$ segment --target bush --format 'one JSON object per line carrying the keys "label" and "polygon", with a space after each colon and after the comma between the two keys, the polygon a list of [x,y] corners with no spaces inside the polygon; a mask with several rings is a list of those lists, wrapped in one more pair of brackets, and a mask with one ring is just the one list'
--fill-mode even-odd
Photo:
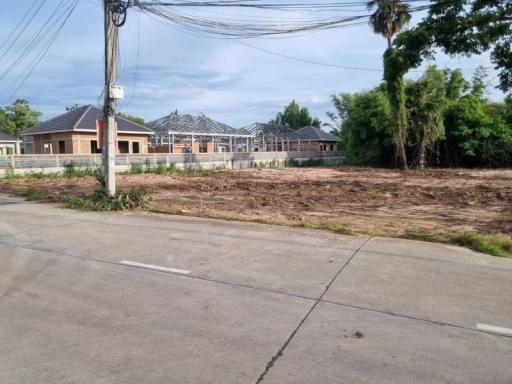
{"label": "bush", "polygon": [[28,187],[21,195],[28,201],[41,201],[44,199],[43,196],[40,191],[32,187]]}
{"label": "bush", "polygon": [[146,207],[150,199],[149,193],[145,188],[139,187],[132,187],[125,191],[118,191],[114,197],[108,196],[104,189],[97,189],[90,195],[72,195],[67,198],[66,206],[73,209],[104,211],[113,211],[137,209],[142,209]]}

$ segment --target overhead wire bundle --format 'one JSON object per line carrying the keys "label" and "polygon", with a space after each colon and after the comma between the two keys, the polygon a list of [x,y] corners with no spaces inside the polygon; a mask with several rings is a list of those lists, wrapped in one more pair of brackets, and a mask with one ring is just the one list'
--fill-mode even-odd
{"label": "overhead wire bundle", "polygon": [[[322,1],[314,2],[258,0],[183,1],[177,0],[173,2],[159,1],[134,1],[133,6],[149,16],[155,17],[164,24],[176,29],[204,37],[239,39],[289,35],[308,32],[349,27],[366,24],[369,17],[366,7],[367,2],[363,1],[329,2]],[[430,8],[429,1],[425,0],[405,0],[406,3],[423,3],[425,4],[411,6],[411,12],[418,12]],[[233,14],[231,9],[237,9],[245,15]],[[211,9],[223,10],[221,14],[211,12]],[[352,12],[357,11],[361,14],[346,14],[347,11]]]}
{"label": "overhead wire bundle", "polygon": [[[130,7],[158,20],[174,29],[204,37],[231,39],[235,41],[251,38],[296,36],[305,33],[363,25],[368,22],[369,14],[366,8],[367,2],[351,0],[344,1],[278,0],[212,0],[208,1],[178,0],[171,1],[111,0],[125,10]],[[8,96],[8,100],[13,98],[48,52],[78,4],[80,0],[61,0],[42,24],[29,34],[47,0],[34,0],[28,10],[4,42],[0,44],[0,97]],[[403,0],[410,5],[410,12],[426,11],[431,6],[429,0]],[[9,84],[1,84],[7,80],[11,80]],[[260,48],[252,47],[264,51]]]}

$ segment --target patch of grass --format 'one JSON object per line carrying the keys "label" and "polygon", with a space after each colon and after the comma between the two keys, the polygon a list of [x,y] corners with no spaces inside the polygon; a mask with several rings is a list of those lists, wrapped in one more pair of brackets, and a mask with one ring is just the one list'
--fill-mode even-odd
{"label": "patch of grass", "polygon": [[501,257],[512,257],[512,238],[508,236],[496,234],[485,234],[474,232],[458,232],[436,233],[430,233],[422,231],[414,231],[410,230],[405,233],[403,237],[409,239],[433,242],[454,244],[461,246],[480,252]]}
{"label": "patch of grass", "polygon": [[458,234],[451,236],[451,242],[458,245],[467,247],[478,251],[496,256],[505,257],[512,257],[512,238],[501,235],[491,235],[472,232],[468,232],[464,233]]}
{"label": "patch of grass", "polygon": [[118,191],[114,197],[110,197],[102,188],[95,190],[91,195],[70,195],[66,200],[66,205],[68,208],[84,210],[105,211],[117,211],[124,210],[145,209],[150,199],[149,193],[145,188],[139,187],[132,187],[125,191]]}
{"label": "patch of grass", "polygon": [[344,224],[327,221],[314,222],[306,221],[300,221],[292,225],[295,227],[314,229],[319,229],[326,230],[340,234],[351,235],[355,234],[354,230],[351,230],[348,226]]}
{"label": "patch of grass", "polygon": [[63,176],[67,178],[74,178],[91,176],[95,176],[97,170],[93,167],[87,166],[80,166],[74,161],[70,161],[64,165],[64,169]]}
{"label": "patch of grass", "polygon": [[145,173],[144,167],[143,164],[137,163],[131,163],[130,166],[130,168],[128,172],[130,174],[141,174]]}
{"label": "patch of grass", "polygon": [[[167,165],[165,161],[161,161],[155,164],[151,164],[147,159],[145,163],[130,163],[130,169],[125,173],[130,174],[147,174],[170,175],[197,176],[206,176],[215,172],[212,170],[206,170],[202,168],[200,164],[188,165],[183,169],[177,168],[175,164],[171,163]],[[218,170],[223,170],[222,166],[215,169]]]}
{"label": "patch of grass", "polygon": [[42,201],[45,199],[44,198],[41,192],[37,189],[33,187],[29,187],[24,191],[20,194],[28,201]]}

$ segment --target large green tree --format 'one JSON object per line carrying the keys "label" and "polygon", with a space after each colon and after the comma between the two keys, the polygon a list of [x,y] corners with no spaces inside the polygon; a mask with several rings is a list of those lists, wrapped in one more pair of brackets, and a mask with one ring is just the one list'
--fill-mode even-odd
{"label": "large green tree", "polygon": [[388,166],[392,163],[393,155],[393,132],[391,122],[391,108],[385,91],[378,89],[372,91],[353,94],[344,93],[332,96],[332,102],[336,109],[335,113],[328,114],[334,119],[333,130],[340,137],[348,164],[371,166]]}
{"label": "large green tree", "polygon": [[283,112],[279,112],[274,119],[268,123],[271,124],[283,125],[293,129],[299,129],[305,126],[309,126],[311,125],[319,128],[321,125],[321,121],[317,118],[313,118],[310,113],[307,107],[302,107],[294,100],[293,100],[285,107]]}
{"label": "large green tree", "polygon": [[500,88],[505,92],[512,90],[512,2],[500,0],[433,0],[426,17],[411,30],[399,34],[395,40],[395,44],[406,58],[409,66],[414,67],[419,65],[424,58],[432,57],[437,47],[449,55],[461,54],[465,55],[480,54],[486,51],[490,52],[491,61],[499,71]]}
{"label": "large green tree", "polygon": [[36,111],[31,109],[28,101],[24,99],[18,99],[11,105],[6,108],[6,115],[8,119],[12,122],[7,128],[6,132],[19,139],[21,136],[22,132],[29,128],[33,127],[39,124],[40,120],[41,112]]}
{"label": "large green tree", "polygon": [[408,118],[410,133],[413,139],[413,143],[416,147],[416,157],[415,162],[420,170],[424,170],[426,163],[426,154],[436,142],[444,136],[444,112],[447,106],[446,89],[446,72],[437,69],[435,66],[429,66],[425,73],[418,81],[410,83],[407,88],[407,100]]}
{"label": "large green tree", "polygon": [[407,66],[404,62],[402,57],[397,49],[392,47],[386,50],[384,57],[384,79],[386,83],[387,92],[391,108],[395,147],[395,155],[396,161],[400,169],[404,170],[408,169],[407,155],[405,147],[408,129],[405,88],[404,81],[404,76],[407,71]]}
{"label": "large green tree", "polygon": [[398,51],[392,47],[392,42],[393,36],[402,30],[409,22],[411,18],[409,5],[399,0],[370,0],[367,4],[367,9],[372,13],[369,19],[369,24],[374,32],[382,35],[387,39],[388,47],[384,55],[384,78],[386,82],[388,95],[392,113],[392,120],[394,124],[395,157],[399,167],[405,170],[408,168],[407,161],[407,156],[405,148],[405,143],[407,131],[407,120],[405,106],[404,81],[403,77],[407,71],[407,65],[405,65]]}
{"label": "large green tree", "polygon": [[[489,101],[485,99],[485,74],[482,70],[468,82],[459,70],[440,70],[431,66],[418,80],[407,80],[404,85],[405,92],[401,96],[405,113],[405,122],[407,126],[404,147],[412,163],[421,167],[430,164],[445,166],[470,167],[499,167],[512,166],[512,97],[506,98],[504,102]],[[332,97],[334,112],[329,113],[333,130],[341,139],[348,163],[356,165],[389,166],[393,163],[392,152],[395,136],[395,116],[388,96],[387,83],[372,91],[353,94],[340,94]]]}
{"label": "large green tree", "polygon": [[14,129],[14,124],[9,118],[4,108],[0,107],[0,132],[3,132],[11,135]]}
{"label": "large green tree", "polygon": [[469,167],[482,166],[489,167],[512,166],[512,123],[507,121],[505,106],[490,106],[473,94],[467,94],[449,107],[445,116],[446,136],[446,145],[445,155],[447,159],[447,165]]}

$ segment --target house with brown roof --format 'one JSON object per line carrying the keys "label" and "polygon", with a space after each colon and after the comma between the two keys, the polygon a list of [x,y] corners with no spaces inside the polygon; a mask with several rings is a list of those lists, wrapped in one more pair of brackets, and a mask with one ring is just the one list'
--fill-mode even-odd
{"label": "house with brown roof", "polygon": [[[103,118],[103,110],[93,105],[86,105],[74,109],[27,130],[23,132],[24,141],[31,144],[25,146],[25,152],[39,154],[84,154],[101,153],[102,149],[98,147],[98,141],[96,121]],[[143,126],[120,117],[116,117],[117,127],[117,146],[119,154],[143,154],[148,152],[148,139],[154,132]]]}

